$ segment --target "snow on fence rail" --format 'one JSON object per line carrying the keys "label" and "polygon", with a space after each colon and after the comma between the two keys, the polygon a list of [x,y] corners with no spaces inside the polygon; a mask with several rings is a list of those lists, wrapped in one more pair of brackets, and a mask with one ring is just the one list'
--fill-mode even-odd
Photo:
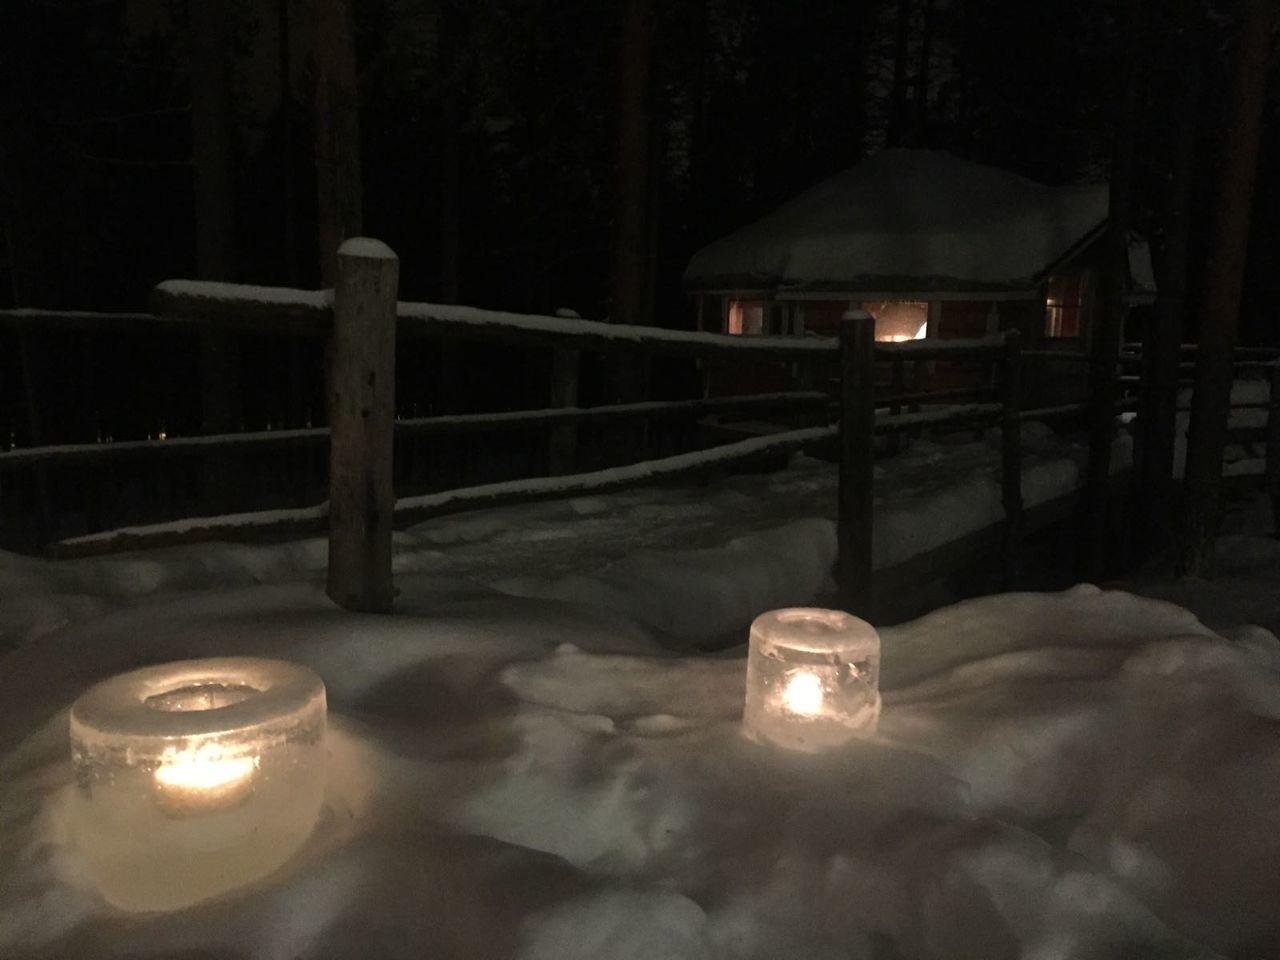
{"label": "snow on fence rail", "polygon": [[[369,415],[330,419],[332,430],[323,428],[191,437],[113,444],[81,444],[19,449],[0,454],[0,468],[34,467],[129,457],[169,457],[278,446],[330,443],[330,501],[320,506],[188,520],[102,532],[62,541],[49,550],[54,556],[78,556],[198,539],[279,537],[328,529],[330,540],[330,594],[340,605],[363,610],[388,609],[390,601],[390,517],[399,523],[478,506],[609,489],[696,474],[839,440],[841,466],[838,581],[847,607],[869,614],[872,513],[871,472],[877,438],[928,429],[1002,427],[1002,500],[1005,509],[1004,566],[1008,576],[1015,574],[1022,512],[1020,407],[1023,356],[1017,332],[976,340],[876,343],[873,318],[860,310],[846,313],[838,340],[735,336],[609,324],[573,318],[513,314],[461,306],[396,302],[394,254],[379,245],[376,250],[343,246],[337,291],[312,291],[175,280],[163,282],[153,291],[151,316],[34,311],[0,311],[0,324],[24,331],[52,328],[151,331],[189,335],[211,330],[230,334],[329,338],[333,355],[328,402],[335,404],[335,381],[370,389]],[[576,427],[584,423],[748,411],[783,412],[825,411],[831,402],[827,393],[808,391],[580,408],[576,403],[580,353],[624,350],[664,355],[839,364],[839,423],[730,443],[707,450],[585,474],[572,471]],[[553,408],[396,421],[387,398],[394,385],[394,351],[375,356],[360,344],[424,337],[529,344],[554,350]],[[552,471],[561,475],[446,491],[396,502],[391,485],[391,437],[536,428],[550,428]],[[974,361],[999,371],[998,385],[932,391],[920,389],[920,372],[935,361]],[[875,390],[875,365],[888,363],[892,374],[887,397]],[[917,381],[908,387],[903,371],[910,364]],[[335,582],[335,563],[347,571]],[[370,501],[368,489],[383,491]]]}
{"label": "snow on fence rail", "polygon": [[[823,426],[752,438],[700,451],[585,473],[492,483],[396,500],[394,510],[397,526],[415,523],[431,517],[476,508],[609,492],[639,485],[686,478],[747,463],[781,457],[831,441],[838,436],[838,426]],[[324,532],[328,522],[328,503],[312,507],[186,519],[165,523],[130,527],[62,540],[50,549],[55,558],[86,557],[148,547],[214,539],[257,540],[269,537],[282,538]]]}

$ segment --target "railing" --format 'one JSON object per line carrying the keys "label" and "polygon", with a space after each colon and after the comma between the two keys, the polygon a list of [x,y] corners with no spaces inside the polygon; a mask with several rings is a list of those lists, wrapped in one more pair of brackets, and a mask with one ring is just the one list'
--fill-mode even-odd
{"label": "railing", "polygon": [[[1245,374],[1255,382],[1267,385],[1267,398],[1259,400],[1239,400],[1232,398],[1229,407],[1230,415],[1258,409],[1267,412],[1265,424],[1228,423],[1226,443],[1244,446],[1265,443],[1264,469],[1260,475],[1263,488],[1272,499],[1275,515],[1280,518],[1280,347],[1235,347],[1232,363],[1234,371],[1233,384],[1240,382]],[[1127,343],[1122,346],[1120,360],[1123,371],[1120,381],[1134,392],[1143,385],[1142,369],[1144,360],[1143,345],[1139,343]],[[1197,343],[1180,344],[1177,386],[1183,389],[1194,388],[1195,359],[1199,349]],[[1174,410],[1178,413],[1187,413],[1191,410],[1190,403],[1179,403]]]}
{"label": "railing", "polygon": [[[120,318],[119,328],[188,336],[207,334],[325,338],[330,357],[326,380],[329,426],[109,443],[53,444],[0,452],[0,476],[120,462],[196,458],[239,451],[329,448],[328,501],[298,508],[192,518],[180,522],[98,532],[49,544],[52,556],[83,556],[178,542],[292,536],[329,530],[329,593],[349,609],[387,610],[391,603],[390,540],[392,527],[467,508],[608,490],[699,474],[835,444],[840,451],[838,584],[850,609],[867,611],[871,603],[872,465],[878,448],[895,450],[903,438],[927,430],[1002,428],[1002,500],[1006,516],[1002,568],[1011,582],[1017,573],[1022,514],[1020,423],[1030,418],[1079,416],[1084,403],[1025,410],[1020,339],[1015,332],[984,340],[876,343],[872,318],[858,310],[847,314],[837,341],[697,333],[396,301],[398,261],[382,245],[362,240],[343,247],[335,292],[169,281],[155,289],[151,314]],[[422,338],[533,346],[553,352],[552,406],[538,409],[395,419],[393,408],[396,346]],[[614,356],[754,359],[808,366],[839,366],[838,397],[811,388],[751,395],[577,406],[578,382],[584,351]],[[421,438],[474,434],[498,430],[545,431],[550,475],[395,498],[392,470],[393,446]],[[579,429],[588,425],[698,418],[709,414],[796,417],[818,424],[635,463],[579,473],[576,455]],[[0,315],[0,324],[25,330],[103,328],[93,315],[11,310]],[[977,366],[969,385],[927,390],[928,371],[940,364]],[[827,422],[833,405],[840,422]]]}

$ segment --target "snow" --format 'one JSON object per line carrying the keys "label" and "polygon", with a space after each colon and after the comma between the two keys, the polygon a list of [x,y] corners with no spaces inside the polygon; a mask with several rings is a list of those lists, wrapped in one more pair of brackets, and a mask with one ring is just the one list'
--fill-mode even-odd
{"label": "snow", "polygon": [[787,350],[836,355],[839,346],[834,340],[777,336],[731,336],[726,334],[665,329],[649,326],[599,322],[561,315],[551,316],[510,313],[467,306],[409,302],[400,302],[397,315],[402,319],[441,320],[478,327],[503,327],[535,333],[567,335],[583,334],[618,341],[642,344],[668,343],[724,347],[741,351],[769,353],[773,349],[781,347]]}
{"label": "snow", "polygon": [[301,306],[316,309],[325,309],[331,305],[332,290],[311,290],[210,281],[171,279],[157,285],[156,290],[171,295],[219,301],[240,302],[244,301],[268,304]]}
{"label": "snow", "polygon": [[398,260],[397,256],[388,245],[377,239],[366,237],[352,237],[342,242],[337,251],[337,255],[368,259],[379,259]]}
{"label": "snow", "polygon": [[[1269,418],[1270,384],[1266,379],[1240,379],[1233,380],[1230,397],[1233,407],[1228,418],[1228,429],[1267,427]],[[1231,442],[1229,437],[1224,452],[1223,476],[1260,476],[1265,473],[1266,457],[1266,442],[1244,444]],[[1175,422],[1174,476],[1183,477],[1185,470],[1192,390],[1184,387],[1178,394],[1178,412]],[[1253,405],[1241,408],[1245,404]]]}
{"label": "snow", "polygon": [[1006,337],[1000,336],[977,338],[948,338],[944,340],[930,340],[920,337],[908,341],[878,342],[875,350],[882,357],[901,355],[910,360],[912,354],[919,353],[931,354],[943,350],[955,350],[959,352],[975,350],[988,349],[994,353],[1003,350],[1006,344]]}
{"label": "snow", "polygon": [[1034,278],[1103,224],[1107,217],[1108,189],[1106,184],[1050,188],[1003,170],[971,163],[940,151],[889,149],[811,188],[764,218],[696,252],[684,276],[687,288],[780,287],[786,289],[862,290],[1005,287],[1034,288]]}
{"label": "snow", "polygon": [[[768,749],[740,735],[747,620],[767,607],[806,603],[828,586],[833,467],[800,457],[780,474],[731,478],[708,489],[656,488],[442,518],[397,534],[397,614],[343,614],[322,595],[323,544],[203,545],[59,564],[0,554],[0,639],[14,647],[0,665],[0,956],[511,957],[520,960],[776,960],[780,958],[1054,958],[1275,956],[1280,839],[1280,641],[1248,618],[1280,624],[1280,559],[1275,542],[1234,535],[1220,547],[1226,578],[1211,585],[1136,580],[1131,591],[1082,586],[1057,594],[1010,594],[967,601],[882,631],[884,708],[877,737],[823,758]],[[297,860],[260,884],[179,912],[131,915],[107,908],[84,875],[66,829],[66,798],[73,787],[65,731],[69,703],[92,682],[142,664],[207,655],[279,657],[312,668],[326,680],[330,705],[330,783],[323,820]],[[912,498],[944,533],[974,504],[942,488],[986,469],[997,454],[990,438],[917,444],[877,466],[883,504],[906,519]],[[1027,424],[1027,447],[1043,466],[1078,464],[1045,429]],[[737,645],[715,655],[693,652],[699,639],[729,631]],[[515,582],[578,586],[534,596]],[[573,594],[599,584],[589,603]]]}
{"label": "snow", "polygon": [[[835,294],[895,291],[916,296],[936,289],[975,293],[990,288],[1020,290],[1033,297],[1037,279],[1079,243],[1096,234],[1108,216],[1109,187],[1104,183],[1051,188],[999,169],[968,162],[941,151],[891,148],[813,187],[766,216],[695,252],[684,275],[685,287],[696,290],[735,290],[826,291]],[[1129,242],[1129,264],[1134,298],[1149,302],[1156,290],[1148,243],[1133,235]]]}
{"label": "snow", "polygon": [[[964,442],[973,432],[913,440],[907,451],[875,465],[876,518],[872,560],[878,569],[891,566],[1003,520],[1000,478],[1000,429],[988,428],[981,442]],[[573,504],[592,504],[592,495],[642,482],[650,482],[723,459],[818,443],[836,436],[836,427],[827,426],[751,438],[707,450],[589,473],[503,482],[398,499],[397,512],[455,512],[484,506],[496,498],[574,496]],[[655,608],[627,586],[641,570],[666,582],[669,596],[711,597],[697,573],[708,559],[693,552],[680,574],[668,556],[652,572],[645,552],[609,556],[618,563],[593,569],[585,580],[572,574],[549,582],[544,561],[518,571],[505,587],[533,595],[616,605],[656,627],[683,618],[685,607],[678,604]],[[734,499],[744,480],[717,484],[718,498],[699,492],[682,496],[712,500],[724,524],[742,523],[743,499],[757,500],[761,506],[748,508],[777,527],[776,537],[786,540],[781,518],[800,520],[807,551],[833,555],[837,472],[833,465],[802,459],[786,470]],[[1030,509],[1078,489],[1084,482],[1087,451],[1082,443],[1059,437],[1041,423],[1023,422],[1023,504]],[[116,539],[311,524],[327,515],[327,503],[312,507],[180,520],[81,536],[63,541],[72,550]],[[486,524],[485,514],[460,514],[399,533],[395,560],[398,570],[433,569],[438,560],[433,551],[422,557],[420,537],[433,544],[448,531]],[[738,599],[762,589],[747,572],[740,579],[717,585],[713,596],[730,600],[727,610],[737,610]],[[716,600],[693,601],[694,616],[706,625],[700,640],[743,624],[703,614],[718,609]],[[1113,445],[1112,472],[1132,464],[1132,438],[1122,432]],[[809,567],[776,542],[766,548],[782,567],[806,575]],[[928,410],[883,419],[882,424],[922,425],[950,414]],[[562,526],[539,531],[533,538],[543,550],[546,540],[574,539]],[[725,561],[744,552],[730,533],[716,544],[731,552]],[[682,495],[636,491],[641,504]],[[648,523],[664,515],[665,506],[649,510]],[[598,501],[604,503],[629,502],[626,495]],[[977,404],[975,412],[995,410]],[[758,561],[743,557],[748,567]]]}

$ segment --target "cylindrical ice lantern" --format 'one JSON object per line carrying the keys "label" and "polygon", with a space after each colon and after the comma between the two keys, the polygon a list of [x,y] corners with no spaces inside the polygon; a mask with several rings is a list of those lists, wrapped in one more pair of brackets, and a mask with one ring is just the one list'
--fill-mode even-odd
{"label": "cylindrical ice lantern", "polygon": [[104,898],[120,908],[139,911],[177,909],[265,876],[283,865],[307,839],[318,817],[324,798],[325,685],[314,672],[291,663],[253,658],[218,658],[161,664],[117,676],[92,687],[74,703],[69,724],[76,779],[72,813],[75,843]]}
{"label": "cylindrical ice lantern", "polygon": [[881,703],[878,688],[880,645],[879,635],[869,623],[841,611],[812,608],[794,608],[771,611],[756,618],[751,627],[746,686],[744,729],[753,739],[800,751],[819,752],[876,732]]}

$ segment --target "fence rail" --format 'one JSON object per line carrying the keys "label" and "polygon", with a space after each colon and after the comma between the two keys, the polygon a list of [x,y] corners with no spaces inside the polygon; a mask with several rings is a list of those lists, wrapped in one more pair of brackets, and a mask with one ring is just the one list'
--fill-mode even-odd
{"label": "fence rail", "polygon": [[[48,547],[54,557],[86,556],[162,544],[212,539],[266,539],[330,531],[330,596],[348,608],[380,610],[390,606],[390,527],[462,509],[609,490],[694,476],[807,450],[839,451],[839,584],[850,609],[871,610],[872,466],[878,448],[895,450],[902,438],[926,430],[1001,429],[1002,568],[1009,584],[1017,579],[1023,515],[1021,424],[1030,420],[1087,419],[1090,403],[1030,404],[1026,367],[1043,363],[1092,368],[1106,361],[1085,353],[1024,349],[1016,331],[985,339],[877,343],[871,316],[856,310],[844,315],[839,340],[735,336],[617,325],[566,317],[534,316],[396,300],[393,261],[367,245],[343,256],[337,293],[166,280],[153,293],[150,315],[30,310],[0,311],[0,327],[27,337],[49,331],[165,334],[188,337],[206,334],[323,339],[332,355],[327,380],[330,426],[175,437],[137,441],[32,446],[0,452],[0,476],[27,469],[43,483],[48,471],[74,466],[138,463],[260,451],[330,450],[329,500],[310,506],[127,526],[59,540]],[[551,351],[551,407],[396,419],[390,400],[394,395],[395,345],[423,340],[502,344]],[[770,363],[831,370],[835,392],[812,389],[579,406],[578,389],[583,353]],[[400,497],[392,489],[392,444],[434,437],[502,432],[547,433],[549,475]],[[794,419],[809,426],[584,473],[577,462],[579,431],[585,427],[751,415]],[[1269,409],[1267,483],[1280,492],[1280,370],[1274,366],[1270,402],[1248,406]],[[930,389],[924,381],[938,364],[976,369],[969,383]],[[1135,362],[1139,352],[1127,344],[1115,365]],[[1259,353],[1249,353],[1245,363],[1272,362]],[[1133,409],[1133,398],[1121,398],[1115,410]],[[801,384],[831,379],[807,374]]]}

